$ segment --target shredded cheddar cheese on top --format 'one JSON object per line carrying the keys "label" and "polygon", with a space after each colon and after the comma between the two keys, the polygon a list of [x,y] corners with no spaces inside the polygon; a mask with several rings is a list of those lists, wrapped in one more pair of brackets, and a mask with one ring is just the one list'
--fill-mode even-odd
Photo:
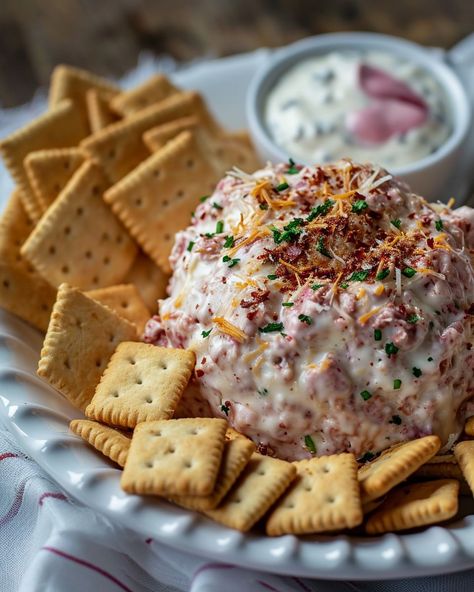
{"label": "shredded cheddar cheese on top", "polygon": [[380,306],[374,308],[368,312],[360,316],[358,320],[360,324],[364,325],[369,319],[380,311],[382,307]]}
{"label": "shredded cheddar cheese on top", "polygon": [[213,317],[212,322],[216,324],[221,331],[222,332],[232,337],[241,343],[246,339],[247,335],[240,329],[222,317]]}
{"label": "shredded cheddar cheese on top", "polygon": [[375,288],[374,293],[376,296],[380,296],[384,293],[385,289],[384,285],[382,284],[380,284]]}

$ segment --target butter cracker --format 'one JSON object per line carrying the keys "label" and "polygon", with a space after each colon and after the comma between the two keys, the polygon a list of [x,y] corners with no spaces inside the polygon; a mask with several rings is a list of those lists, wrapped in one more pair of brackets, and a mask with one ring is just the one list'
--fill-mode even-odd
{"label": "butter cracker", "polygon": [[79,436],[104,455],[122,467],[125,465],[131,441],[131,433],[129,436],[120,431],[91,420],[79,419],[75,419],[70,422],[70,430]]}
{"label": "butter cracker", "polygon": [[126,319],[135,325],[139,334],[142,334],[145,326],[151,315],[142,298],[136,286],[132,284],[121,284],[93,290],[87,291],[86,295],[109,307],[120,316]]}

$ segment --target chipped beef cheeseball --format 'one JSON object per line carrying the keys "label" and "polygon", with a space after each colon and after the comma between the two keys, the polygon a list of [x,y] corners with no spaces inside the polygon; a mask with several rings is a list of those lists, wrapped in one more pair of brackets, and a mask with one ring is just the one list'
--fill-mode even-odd
{"label": "chipped beef cheeseball", "polygon": [[226,417],[231,425],[254,440],[262,451],[289,460],[348,451],[366,459],[396,442],[436,433],[445,444],[454,441],[473,406],[468,402],[474,393],[473,315],[474,275],[470,254],[473,243],[473,209],[452,210],[442,204],[430,204],[379,168],[343,161],[334,165],[301,168],[292,162],[247,175],[238,170],[221,180],[214,193],[197,206],[191,225],[177,235],[171,259],[173,269],[168,298],[160,302],[159,314],[149,321],[144,337],[149,342],[194,350],[197,360],[191,391],[206,403],[212,415]]}

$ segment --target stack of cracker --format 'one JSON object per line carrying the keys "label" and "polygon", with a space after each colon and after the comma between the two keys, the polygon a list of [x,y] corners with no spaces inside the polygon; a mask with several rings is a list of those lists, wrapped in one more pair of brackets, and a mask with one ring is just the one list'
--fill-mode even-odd
{"label": "stack of cracker", "polygon": [[314,445],[307,459],[291,463],[257,453],[253,442],[232,429],[224,419],[184,417],[181,399],[193,374],[195,359],[193,351],[152,346],[139,341],[144,326],[164,292],[170,270],[168,259],[175,233],[186,226],[200,196],[212,191],[217,180],[234,165],[253,171],[259,163],[245,133],[228,133],[218,125],[197,93],[179,90],[165,77],[157,74],[140,87],[124,92],[106,81],[82,70],[59,66],[52,75],[49,111],[0,143],[0,151],[16,184],[0,223],[0,305],[46,333],[37,372],[87,416],[71,422],[70,429],[122,469],[121,485],[130,494],[159,496],[186,509],[195,510],[228,527],[246,531],[260,523],[269,536],[343,531],[362,528],[370,534],[409,529],[451,519],[458,511],[458,488],[471,495],[474,490],[474,442],[467,439],[474,434],[473,418],[466,425],[466,439],[455,446],[453,453],[438,455],[441,443],[437,436],[428,436],[392,447],[362,467],[351,453],[317,457]]}

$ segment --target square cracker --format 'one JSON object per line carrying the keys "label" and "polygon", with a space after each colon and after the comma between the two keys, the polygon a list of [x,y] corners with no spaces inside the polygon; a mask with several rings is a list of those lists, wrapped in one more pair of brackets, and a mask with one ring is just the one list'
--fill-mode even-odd
{"label": "square cracker", "polygon": [[109,105],[109,99],[95,89],[92,89],[86,92],[86,104],[90,129],[93,134],[107,127],[112,124],[117,122],[120,118],[117,114],[112,111]]}
{"label": "square cracker", "polygon": [[81,144],[86,153],[93,159],[101,163],[111,183],[116,183],[131,171],[145,159],[149,156],[149,152],[144,143],[142,137],[144,132],[152,127],[186,115],[190,115],[198,109],[200,98],[195,92],[183,92],[173,95],[158,103],[144,109],[132,116],[109,126],[85,139]]}
{"label": "square cracker", "polygon": [[474,436],[474,416],[467,419],[465,425],[465,433],[470,436]]}
{"label": "square cracker", "polygon": [[0,263],[0,307],[18,316],[43,332],[47,330],[51,312],[56,296],[56,289],[38,275],[16,264],[2,261]]}
{"label": "square cracker", "polygon": [[153,104],[161,101],[170,96],[180,91],[173,85],[165,75],[161,74],[155,74],[143,83],[133,89],[123,92],[112,99],[110,105],[113,110],[124,117],[131,115]]}
{"label": "square cracker", "polygon": [[43,212],[53,203],[75,172],[83,163],[85,159],[84,154],[77,148],[66,148],[62,149],[43,150],[30,153],[25,159],[24,164],[32,190],[33,190]]}
{"label": "square cracker", "polygon": [[359,470],[358,475],[363,503],[376,499],[382,496],[395,486],[402,482],[438,452],[441,442],[438,436],[433,435],[396,445],[382,453],[380,457],[362,466]]}
{"label": "square cracker", "polygon": [[170,271],[168,259],[176,232],[186,227],[200,195],[213,189],[218,176],[205,154],[200,151],[195,138],[191,132],[185,131],[169,142],[160,150],[151,156],[120,182],[113,186],[104,194],[104,198],[150,258],[166,272]]}
{"label": "square cracker", "polygon": [[91,418],[108,424],[131,428],[135,427],[139,422],[171,418],[181,396],[190,378],[195,362],[195,354],[188,350],[157,347],[148,343],[120,343],[112,356],[92,399],[86,410],[86,415]]}
{"label": "square cracker", "polygon": [[469,485],[469,486],[474,496],[474,441],[473,440],[460,442],[454,447],[454,454],[458,462],[465,479]]}
{"label": "square cracker", "polygon": [[56,106],[4,139],[0,143],[0,152],[10,173],[21,191],[21,198],[28,214],[33,221],[37,222],[42,214],[42,209],[30,184],[24,165],[24,160],[30,152],[46,149],[70,147],[74,146],[87,135],[88,131],[70,100],[64,100]]}
{"label": "square cracker", "polygon": [[121,224],[103,201],[102,195],[107,183],[100,167],[87,160],[76,172],[58,198],[45,214],[23,246],[21,253],[45,279],[55,286],[68,282],[82,289],[93,289],[120,283],[133,263],[137,250],[136,246]]}
{"label": "square cracker", "polygon": [[266,533],[271,536],[286,534],[304,534],[325,532],[355,527],[362,522],[363,516],[357,474],[357,462],[353,454],[341,454],[303,460],[294,463],[297,471],[297,477],[286,493],[277,503],[266,522]]}
{"label": "square cracker", "polygon": [[366,525],[366,532],[370,534],[378,534],[409,529],[436,523],[449,519],[456,515],[458,508],[458,496],[459,484],[456,480],[445,479],[427,482],[407,484],[398,488],[389,494],[384,502],[368,518]]}
{"label": "square cracker", "polygon": [[202,511],[215,509],[230,489],[249,461],[251,456],[255,450],[255,443],[244,437],[229,437],[227,432],[221,464],[213,492],[207,496],[192,496],[170,497],[170,501],[188,509]]}
{"label": "square cracker", "polygon": [[58,390],[77,407],[83,410],[89,403],[102,374],[112,354],[120,342],[136,339],[136,329],[131,323],[119,317],[108,308],[89,298],[77,289],[64,284],[59,287],[57,298],[55,303],[41,353],[37,373]]}
{"label": "square cracker", "polygon": [[170,275],[164,271],[158,266],[140,249],[129,271],[124,279],[124,282],[134,284],[140,293],[147,307],[152,313],[156,313],[158,300],[166,297],[166,289],[169,281]]}
{"label": "square cracker", "polygon": [[71,421],[69,426],[72,432],[79,436],[100,452],[122,467],[125,465],[131,441],[131,434],[128,436],[122,432],[94,421],[82,419],[77,419]]}
{"label": "square cracker", "polygon": [[144,327],[151,315],[142,298],[136,286],[132,284],[122,284],[85,292],[86,295],[109,307],[120,316],[126,319],[135,325],[139,334],[142,334]]}
{"label": "square cracker", "polygon": [[32,271],[31,265],[26,262],[22,257],[20,253],[21,247],[31,232],[34,226],[24,208],[20,195],[20,189],[15,189],[10,196],[8,200],[4,211],[0,219],[0,261],[17,265],[27,270]]}
{"label": "square cracker", "polygon": [[257,522],[285,491],[296,475],[296,469],[294,464],[274,458],[261,455],[254,452],[249,462],[227,495],[217,508],[203,512],[215,521],[224,525],[244,532],[249,530]]}
{"label": "square cracker", "polygon": [[165,496],[176,495],[208,495],[213,491],[220,465],[224,446],[224,440],[227,423],[222,419],[187,418],[183,419],[154,421],[141,423],[135,428],[129,453],[121,481],[122,488],[129,493],[140,494],[153,494]]}
{"label": "square cracker", "polygon": [[53,71],[51,78],[49,101],[50,107],[54,106],[64,99],[70,99],[74,104],[75,108],[83,121],[83,125],[89,128],[88,112],[86,102],[86,95],[89,90],[95,90],[104,97],[111,98],[119,93],[119,89],[108,81],[85,70],[65,65],[57,65]]}

